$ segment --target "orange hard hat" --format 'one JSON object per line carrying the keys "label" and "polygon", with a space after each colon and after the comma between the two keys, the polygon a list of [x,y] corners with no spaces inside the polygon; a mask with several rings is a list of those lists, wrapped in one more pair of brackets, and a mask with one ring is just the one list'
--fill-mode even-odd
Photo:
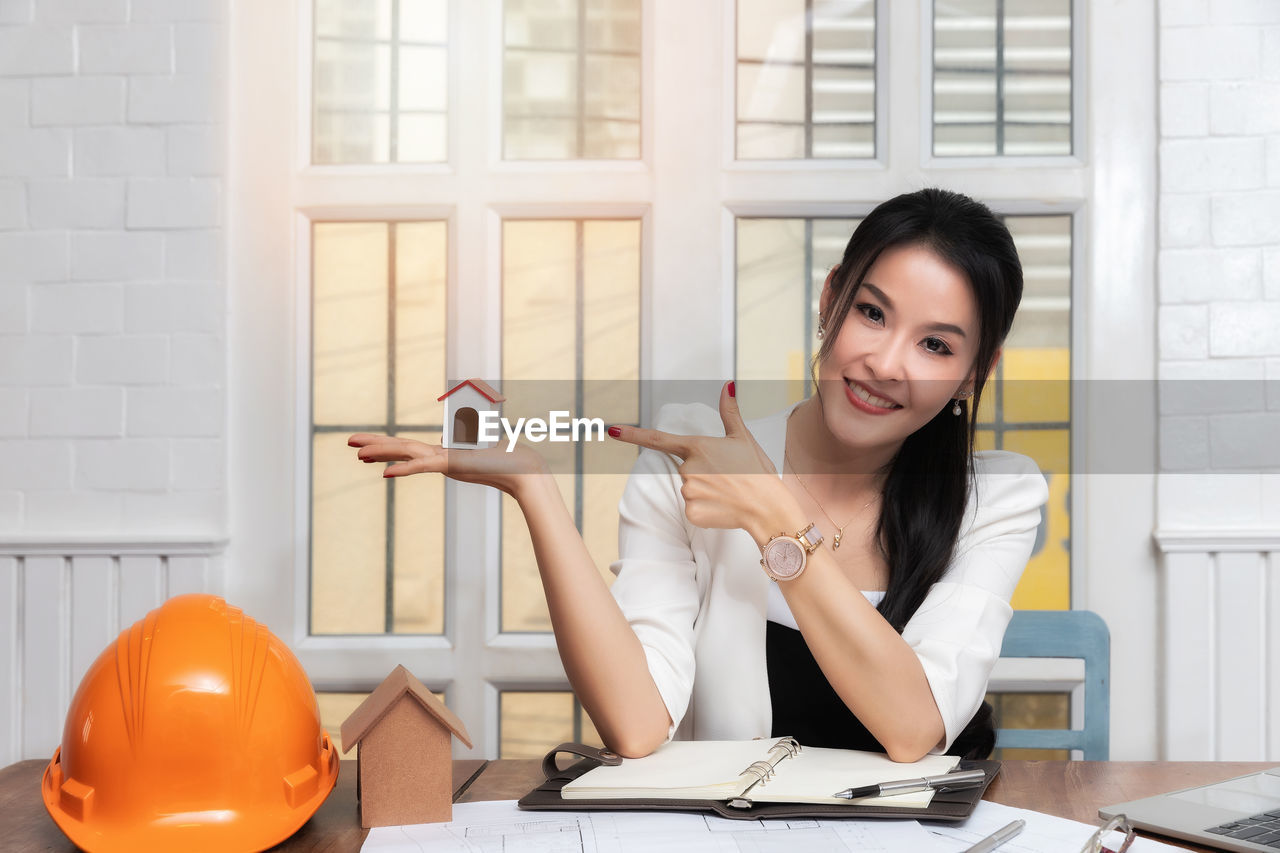
{"label": "orange hard hat", "polygon": [[315,693],[299,661],[277,636],[216,596],[195,594],[172,598],[121,634],[91,665],[71,702],[60,745],[43,775],[42,797],[55,822],[74,843],[88,851],[254,851],[268,848],[292,835],[318,809],[335,784],[340,762],[326,732],[321,729]]}

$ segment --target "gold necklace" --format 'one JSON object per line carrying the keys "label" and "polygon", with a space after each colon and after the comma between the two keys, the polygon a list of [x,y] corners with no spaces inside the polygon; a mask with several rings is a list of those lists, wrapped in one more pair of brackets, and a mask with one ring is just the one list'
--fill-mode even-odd
{"label": "gold necklace", "polygon": [[784,446],[784,461],[788,466],[792,467],[793,473],[797,481],[832,525],[837,528],[837,532],[833,538],[832,547],[833,552],[839,548],[844,531],[861,513],[875,501],[880,494],[876,494],[860,508],[857,515],[843,526],[837,525],[821,504],[807,487],[790,461],[788,453]]}

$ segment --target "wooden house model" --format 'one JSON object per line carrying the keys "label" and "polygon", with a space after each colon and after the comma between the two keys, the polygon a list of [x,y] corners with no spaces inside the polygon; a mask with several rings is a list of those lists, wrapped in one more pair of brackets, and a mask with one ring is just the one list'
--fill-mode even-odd
{"label": "wooden house model", "polygon": [[398,665],[390,674],[340,726],[344,753],[358,743],[357,787],[361,824],[363,828],[450,821],[452,808],[452,739],[455,735],[469,748],[473,745],[461,720],[402,665]]}
{"label": "wooden house model", "polygon": [[501,439],[501,429],[498,430],[498,441],[479,442],[479,421],[482,413],[489,412],[500,414],[501,403],[505,401],[505,396],[481,380],[472,378],[459,382],[439,397],[437,401],[447,401],[441,446],[447,448],[478,448],[495,446]]}

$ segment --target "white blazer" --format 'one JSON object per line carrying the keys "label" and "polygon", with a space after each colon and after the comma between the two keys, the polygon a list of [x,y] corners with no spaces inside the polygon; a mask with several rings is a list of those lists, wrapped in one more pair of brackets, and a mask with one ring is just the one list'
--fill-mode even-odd
{"label": "white blazer", "polygon": [[[641,449],[620,502],[619,559],[609,567],[617,576],[611,590],[645,650],[649,669],[673,722],[667,739],[747,739],[771,735],[771,706],[765,656],[766,611],[770,581],[759,565],[760,551],[746,531],[697,528],[686,519],[677,462],[665,453]],[[944,722],[947,737],[934,751],[943,753],[979,708],[1011,614],[1010,600],[1032,551],[1049,490],[1034,461],[1011,452],[989,451],[975,454],[976,477],[952,564],[905,627],[902,635],[918,656]],[[724,435],[719,411],[702,404],[675,404],[662,407],[655,427],[677,434]],[[781,473],[786,421],[794,406],[746,425]]]}

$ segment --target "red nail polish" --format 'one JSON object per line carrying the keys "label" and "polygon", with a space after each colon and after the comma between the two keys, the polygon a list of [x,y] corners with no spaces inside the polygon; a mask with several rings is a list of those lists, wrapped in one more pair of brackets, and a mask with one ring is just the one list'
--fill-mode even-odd
{"label": "red nail polish", "polygon": [[735,381],[730,381],[728,388],[728,392],[731,397],[736,397]]}
{"label": "red nail polish", "polygon": [[619,437],[622,431],[620,427],[616,426],[611,426],[608,430],[608,434],[612,437]]}

